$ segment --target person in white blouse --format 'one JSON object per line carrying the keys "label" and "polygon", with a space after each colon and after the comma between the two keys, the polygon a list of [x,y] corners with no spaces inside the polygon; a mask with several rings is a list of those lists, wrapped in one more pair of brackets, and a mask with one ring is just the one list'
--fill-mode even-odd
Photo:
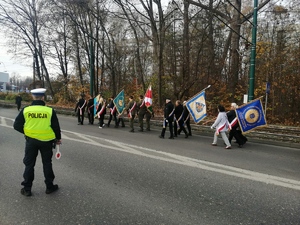
{"label": "person in white blouse", "polygon": [[226,132],[227,131],[231,129],[230,125],[228,121],[224,106],[220,105],[219,104],[218,109],[219,113],[215,121],[211,127],[211,129],[216,129],[215,134],[214,132],[214,137],[212,145],[217,147],[217,142],[218,136],[220,133],[226,145],[225,149],[231,149],[231,145],[227,137]]}

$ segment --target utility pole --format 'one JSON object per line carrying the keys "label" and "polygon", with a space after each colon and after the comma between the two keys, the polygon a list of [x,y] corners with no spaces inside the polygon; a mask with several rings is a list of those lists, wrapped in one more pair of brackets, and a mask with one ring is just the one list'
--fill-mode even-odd
{"label": "utility pole", "polygon": [[[37,55],[36,40],[36,26],[35,28],[36,20],[36,14],[34,14],[33,28],[32,26],[33,32],[34,45],[33,48],[34,46],[33,59],[33,85],[32,89],[35,89],[36,87],[36,70],[37,66],[36,65],[37,61],[36,59]],[[34,8],[34,10],[36,9],[35,0],[32,0],[32,4]]]}
{"label": "utility pole", "polygon": [[256,54],[256,45],[257,27],[257,14],[258,0],[254,0],[253,22],[252,33],[252,37],[251,56],[250,62],[249,81],[248,98],[248,102],[254,99],[254,94],[255,76],[255,72]]}
{"label": "utility pole", "polygon": [[92,98],[94,95],[94,85],[95,69],[94,62],[95,60],[93,44],[92,33],[91,34],[89,38],[90,40],[90,94]]}

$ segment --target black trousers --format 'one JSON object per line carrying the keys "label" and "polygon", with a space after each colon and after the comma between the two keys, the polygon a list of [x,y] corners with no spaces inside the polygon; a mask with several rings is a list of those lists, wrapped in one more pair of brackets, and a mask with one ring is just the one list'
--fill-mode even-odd
{"label": "black trousers", "polygon": [[78,123],[83,124],[84,118],[84,113],[83,111],[81,116],[80,114],[80,111],[79,110],[77,111]]}
{"label": "black trousers", "polygon": [[[190,122],[190,118],[188,118],[185,122],[185,123],[187,127],[188,134],[191,136],[192,134]],[[182,130],[180,127],[178,130],[178,133],[179,135]],[[184,127],[184,124],[183,125]]]}
{"label": "black trousers", "polygon": [[93,112],[88,112],[88,115],[89,123],[92,124],[94,123],[94,116]]}
{"label": "black trousers", "polygon": [[17,110],[19,111],[21,107],[21,102],[15,104],[17,104]]}
{"label": "black trousers", "polygon": [[186,123],[186,124],[188,131],[189,135],[192,135],[191,127],[190,122],[190,118],[188,118],[185,123]]}
{"label": "black trousers", "polygon": [[238,126],[237,126],[235,127],[234,127],[230,130],[228,139],[230,143],[231,143],[231,142],[233,138],[234,137],[239,145],[242,145],[246,143],[247,139],[242,133],[240,130],[237,130]]}
{"label": "black trousers", "polygon": [[124,119],[120,117],[119,119],[118,117],[117,124],[117,128],[121,122],[121,126],[124,127],[125,127]]}
{"label": "black trousers", "polygon": [[[183,130],[183,131],[187,137],[188,134],[184,126],[184,122],[185,121],[182,120],[178,121],[178,125],[176,121],[174,123],[174,133],[176,137],[178,132],[179,135],[182,130]],[[179,125],[179,130],[178,128]]]}
{"label": "black trousers", "polygon": [[53,181],[55,177],[52,167],[53,145],[53,141],[49,141],[45,142],[30,138],[27,137],[26,140],[25,151],[25,155],[23,161],[25,165],[25,170],[23,174],[24,181],[20,184],[24,186],[25,190],[31,190],[34,178],[34,168],[36,163],[36,159],[38,154],[38,151],[40,151],[42,160],[43,167],[43,171],[45,179],[46,188],[51,189],[53,186]]}
{"label": "black trousers", "polygon": [[110,112],[108,123],[107,122],[108,127],[109,127],[112,120],[112,118],[115,122],[115,127],[119,126],[118,125],[118,122],[116,117],[116,113],[111,114]]}
{"label": "black trousers", "polygon": [[165,135],[166,128],[169,124],[170,137],[174,137],[173,130],[173,121],[166,120],[165,119],[164,124],[165,125],[162,130],[161,135],[163,138]]}
{"label": "black trousers", "polygon": [[104,123],[105,114],[101,114],[99,118],[99,126],[102,127],[103,127]]}

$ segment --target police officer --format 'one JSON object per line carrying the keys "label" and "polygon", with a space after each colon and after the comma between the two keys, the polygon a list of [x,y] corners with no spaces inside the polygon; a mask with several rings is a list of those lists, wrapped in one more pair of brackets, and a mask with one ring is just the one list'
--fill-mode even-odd
{"label": "police officer", "polygon": [[173,103],[172,103],[170,98],[166,98],[166,102],[164,112],[163,128],[160,136],[158,137],[163,138],[164,138],[167,125],[169,124],[169,127],[170,135],[169,139],[174,139],[173,128],[174,113],[175,109]]}
{"label": "police officer", "polygon": [[14,129],[25,135],[26,142],[25,149],[25,155],[23,161],[25,168],[23,175],[24,181],[20,184],[24,186],[21,190],[21,194],[27,196],[32,196],[31,190],[34,177],[34,168],[38,151],[40,151],[42,159],[46,188],[46,194],[49,194],[58,190],[58,185],[53,183],[55,176],[52,167],[52,157],[53,153],[52,149],[55,144],[61,144],[61,132],[59,122],[55,112],[52,108],[45,106],[44,95],[46,89],[42,88],[31,90],[33,97],[33,101],[31,105],[23,108],[15,119],[14,125]]}

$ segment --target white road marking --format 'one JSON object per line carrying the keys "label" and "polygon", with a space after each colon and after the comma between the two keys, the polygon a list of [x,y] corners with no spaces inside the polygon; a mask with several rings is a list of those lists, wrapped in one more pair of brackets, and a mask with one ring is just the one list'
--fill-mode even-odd
{"label": "white road marking", "polygon": [[[269,184],[280,186],[297,190],[300,190],[300,181],[270,175],[252,171],[235,167],[220,164],[191,158],[178,155],[170,153],[158,151],[157,150],[134,145],[128,144],[122,142],[114,141],[108,139],[87,135],[82,135],[91,138],[96,138],[99,142],[91,143],[83,141],[83,142],[101,147],[124,152],[159,160],[192,167],[202,169],[219,173],[247,179],[264,183]],[[100,142],[106,142],[114,145],[110,145],[102,144]],[[71,138],[66,138],[74,141],[81,141]],[[156,153],[156,155],[151,155],[151,153]],[[144,152],[150,152],[148,154]],[[68,132],[67,130],[63,132]],[[140,149],[142,151],[137,151]]]}
{"label": "white road marking", "polygon": [[[62,130],[62,139],[67,140],[78,142],[110,149],[117,151],[126,152],[132,154],[150,158],[163,161],[196,168],[228,175],[232,176],[274,185],[292,189],[296,190],[300,190],[300,181],[280,177],[261,173],[239,168],[201,160],[187,157],[165,152],[154,150],[156,149],[146,148],[141,146],[133,145],[121,142],[99,137],[77,133],[72,131]],[[12,126],[8,126],[5,119],[15,121],[9,118],[1,117],[1,122],[0,126],[6,127],[13,128]],[[68,133],[76,136],[80,138],[72,138],[68,136]]]}

